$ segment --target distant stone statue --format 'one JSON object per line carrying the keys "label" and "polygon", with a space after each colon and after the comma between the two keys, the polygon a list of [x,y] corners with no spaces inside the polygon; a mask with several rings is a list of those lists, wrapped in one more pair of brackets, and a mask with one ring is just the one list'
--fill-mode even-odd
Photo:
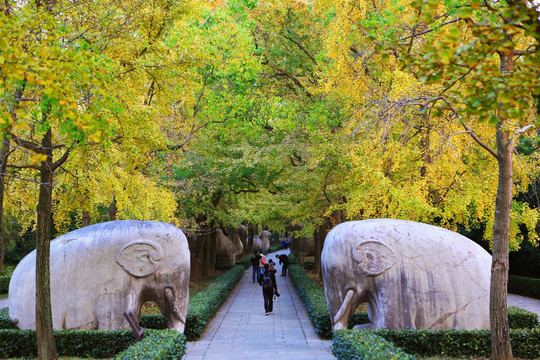
{"label": "distant stone statue", "polygon": [[263,230],[260,237],[261,239],[261,249],[264,250],[268,250],[270,246],[270,238],[272,235],[272,233],[271,232],[267,230]]}
{"label": "distant stone statue", "polygon": [[[100,329],[113,330],[130,328],[123,314],[131,311],[139,321],[143,302],[154,301],[168,320],[168,327],[183,332],[189,303],[190,254],[186,237],[181,230],[172,225],[158,222],[125,220],[97,224],[73,231],[51,241],[51,294],[53,327],[57,329]],[[9,317],[20,329],[35,329],[35,250],[20,261],[13,274],[9,288]]]}
{"label": "distant stone statue", "polygon": [[375,219],[370,220],[345,222],[333,228],[326,237],[321,257],[324,285],[333,331],[346,328],[348,321],[360,304],[367,302],[370,323],[361,327],[383,329],[489,329],[489,299],[491,256],[481,247],[467,238],[449,230],[425,224],[401,220]]}
{"label": "distant stone statue", "polygon": [[241,238],[247,234],[247,228],[242,225],[236,228],[229,228],[229,236],[226,236],[221,229],[218,228],[216,236],[217,240],[217,244],[216,255],[218,263],[225,264],[234,265],[236,261],[237,256],[241,256],[243,249],[243,244]]}

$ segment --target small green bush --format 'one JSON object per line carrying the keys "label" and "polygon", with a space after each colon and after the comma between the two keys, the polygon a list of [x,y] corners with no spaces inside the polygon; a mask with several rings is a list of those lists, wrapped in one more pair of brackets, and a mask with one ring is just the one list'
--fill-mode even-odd
{"label": "small green bush", "polygon": [[509,329],[530,329],[538,327],[540,325],[538,317],[538,314],[529,311],[513,306],[508,306],[508,313]]}
{"label": "small green bush", "polygon": [[1,276],[0,277],[0,294],[3,294],[8,293],[9,289],[9,285],[11,277],[11,275],[3,275]]}
{"label": "small green bush", "polygon": [[0,329],[17,329],[16,325],[12,323],[10,319],[9,318],[9,310],[6,306],[6,308],[0,309]]}
{"label": "small green bush", "polygon": [[186,349],[186,339],[184,335],[176,331],[172,330],[157,331],[147,330],[142,341],[136,343],[115,357],[115,359],[122,360],[129,360],[133,359],[146,360],[160,360],[158,359],[170,360],[181,359],[185,353]]}
{"label": "small green bush", "polygon": [[337,359],[379,360],[402,360],[415,359],[415,357],[408,354],[393,344],[382,337],[369,330],[339,330],[334,333],[333,342],[333,353]]}
{"label": "small green bush", "polygon": [[510,274],[508,284],[508,292],[514,294],[531,297],[536,299],[540,299],[540,279],[523,277],[519,276],[511,275]]}

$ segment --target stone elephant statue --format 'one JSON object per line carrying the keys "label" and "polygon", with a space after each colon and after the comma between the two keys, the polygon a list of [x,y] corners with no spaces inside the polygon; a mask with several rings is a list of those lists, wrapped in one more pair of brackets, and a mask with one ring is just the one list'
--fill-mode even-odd
{"label": "stone elephant statue", "polygon": [[305,237],[294,237],[291,242],[290,247],[291,251],[297,258],[299,264],[303,265],[306,257],[315,255],[314,247],[314,243],[313,239],[309,239]]}
{"label": "stone elephant statue", "polygon": [[236,263],[236,257],[241,255],[243,251],[244,247],[242,241],[242,235],[244,238],[247,233],[247,228],[242,225],[237,228],[229,228],[229,236],[226,236],[221,229],[217,229],[217,242],[216,255],[218,263],[233,265]]}
{"label": "stone elephant statue", "polygon": [[253,237],[253,249],[256,250],[263,250],[262,245],[263,247],[262,240],[259,236],[260,235],[255,234]]}
{"label": "stone elephant statue", "polygon": [[272,233],[271,232],[267,230],[263,230],[261,233],[260,237],[261,241],[261,249],[264,250],[268,250],[270,246],[270,238],[272,235]]}
{"label": "stone elephant statue", "polygon": [[401,220],[376,219],[370,220],[345,222],[333,228],[327,235],[321,256],[324,285],[333,331],[347,327],[349,318],[353,316],[356,308],[362,303],[367,302],[370,323],[360,327],[380,329],[486,329],[490,327],[489,312],[489,300],[491,257],[483,248],[467,238],[451,231],[431,225]]}
{"label": "stone elephant statue", "polygon": [[[168,328],[184,332],[189,301],[190,254],[186,237],[181,230],[172,225],[158,222],[123,220],[92,225],[70,232],[50,242],[51,295],[53,327],[57,329],[99,329],[114,330],[130,328],[123,314],[130,309],[139,320],[143,302],[154,301],[168,321]],[[20,262],[13,273],[9,287],[9,317],[20,329],[35,329],[35,260],[36,254],[35,249]]]}

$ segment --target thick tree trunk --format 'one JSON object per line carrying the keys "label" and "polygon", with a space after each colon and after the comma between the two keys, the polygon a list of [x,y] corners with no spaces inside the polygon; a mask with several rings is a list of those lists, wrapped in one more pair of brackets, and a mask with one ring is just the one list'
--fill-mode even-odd
{"label": "thick tree trunk", "polygon": [[4,223],[4,203],[5,181],[5,174],[7,166],[8,155],[10,148],[10,140],[6,132],[3,137],[2,145],[0,151],[0,210],[0,273],[3,267],[4,257],[4,234],[5,230]]}
{"label": "thick tree trunk", "polygon": [[82,227],[84,227],[89,226],[91,222],[90,219],[90,215],[87,211],[83,211],[82,216]]}
{"label": "thick tree trunk", "polygon": [[513,161],[514,141],[513,134],[504,130],[504,122],[500,121],[497,127],[497,141],[499,174],[493,231],[493,248],[491,276],[490,303],[491,341],[491,359],[496,360],[505,360],[512,359],[512,353],[509,332],[507,309],[507,290],[509,263],[509,232],[513,182]]}
{"label": "thick tree trunk", "polygon": [[204,240],[204,245],[202,249],[201,248],[202,256],[202,275],[205,276],[211,275],[212,274],[209,263],[211,262],[210,257],[211,257],[210,252],[210,226],[208,225],[204,225],[202,229]]}
{"label": "thick tree trunk", "polygon": [[201,278],[202,274],[202,260],[200,248],[201,247],[200,243],[202,239],[196,235],[188,235],[188,240],[190,251],[191,260],[190,275],[190,281],[197,281]]}
{"label": "thick tree trunk", "polygon": [[42,162],[40,171],[41,179],[40,183],[39,200],[37,210],[38,215],[37,220],[36,261],[36,324],[38,357],[41,360],[52,360],[57,358],[56,348],[53,331],[50,290],[50,248],[51,226],[52,202],[53,175],[52,164],[52,133],[49,128],[42,141],[42,148],[46,152],[47,160]]}
{"label": "thick tree trunk", "polygon": [[117,220],[117,213],[118,209],[117,208],[117,204],[116,197],[113,197],[113,199],[109,207],[109,219],[110,221],[114,221]]}

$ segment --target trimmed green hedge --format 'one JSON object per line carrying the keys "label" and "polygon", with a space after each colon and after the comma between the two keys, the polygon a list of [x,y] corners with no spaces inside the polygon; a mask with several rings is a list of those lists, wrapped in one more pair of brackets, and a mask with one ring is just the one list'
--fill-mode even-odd
{"label": "trimmed green hedge", "polygon": [[[339,359],[414,359],[410,354],[423,357],[435,356],[462,357],[489,357],[491,350],[490,330],[360,330],[350,329],[335,331],[333,345],[333,353]],[[527,359],[536,359],[540,357],[540,328],[522,330],[511,330],[512,353],[515,357]]]}
{"label": "trimmed green hedge", "polygon": [[508,306],[508,313],[509,329],[532,329],[540,326],[538,314],[528,311],[518,307],[512,306]]}
{"label": "trimmed green hedge", "polygon": [[367,330],[339,330],[334,333],[332,351],[337,359],[377,360],[404,360],[415,359],[415,357],[408,354],[384,338],[375,334],[374,332]]}
{"label": "trimmed green hedge", "polygon": [[[135,338],[131,330],[112,331],[96,330],[82,330],[78,331],[68,330],[55,330],[54,334],[58,351],[58,355],[63,356],[91,357],[98,358],[112,357],[119,352],[123,351],[129,346],[135,343]],[[0,330],[0,358],[19,357],[37,357],[36,336],[35,330],[20,330]]]}
{"label": "trimmed green hedge", "polygon": [[11,277],[11,275],[2,275],[4,276],[0,276],[0,294],[3,294],[8,293],[9,289],[9,285]]}
{"label": "trimmed green hedge", "polygon": [[540,299],[540,279],[523,277],[519,276],[511,275],[510,274],[508,284],[508,292],[514,294],[531,297],[536,299]]}
{"label": "trimmed green hedge", "polygon": [[[489,357],[491,350],[491,337],[490,330],[375,330],[374,333],[402,348],[409,353],[424,356],[428,356],[443,355],[453,357]],[[535,359],[540,357],[540,328],[533,329],[510,330],[513,355],[518,358]]]}
{"label": "trimmed green hedge", "polygon": [[122,360],[129,360],[133,359],[146,360],[161,359],[170,360],[181,359],[186,351],[186,337],[182,334],[176,331],[172,330],[157,331],[147,330],[143,340],[134,344],[124,351],[116,356],[115,359]]}

